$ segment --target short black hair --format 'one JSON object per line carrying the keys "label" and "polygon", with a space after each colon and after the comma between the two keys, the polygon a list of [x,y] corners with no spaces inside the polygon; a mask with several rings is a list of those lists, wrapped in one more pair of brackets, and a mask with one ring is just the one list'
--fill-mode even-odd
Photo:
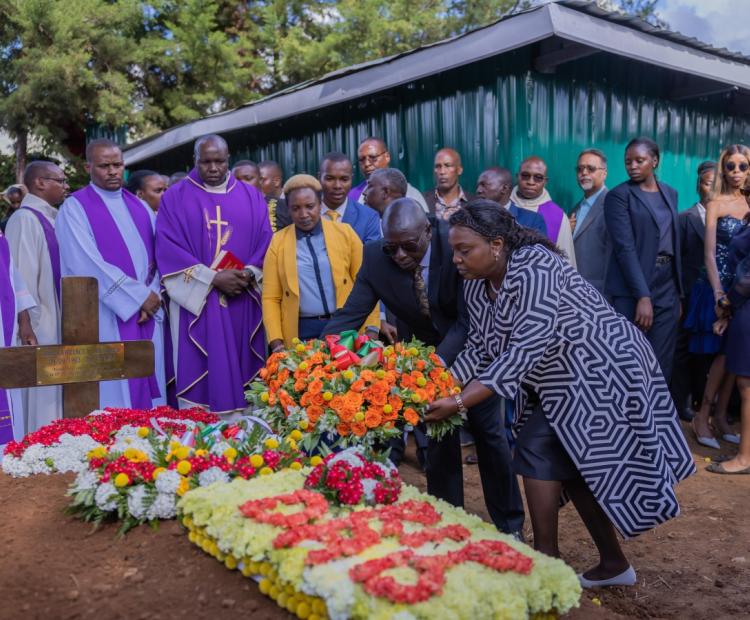
{"label": "short black hair", "polygon": [[634,146],[644,146],[653,157],[660,159],[660,151],[659,147],[655,141],[645,136],[641,136],[633,139],[629,141],[626,147],[625,152],[629,149]]}
{"label": "short black hair", "polygon": [[234,165],[232,169],[233,171],[238,168],[244,166],[250,166],[255,168],[259,168],[259,165],[254,162],[250,160],[238,160]]}
{"label": "short black hair", "polygon": [[36,179],[48,173],[53,166],[57,168],[58,167],[55,162],[46,160],[36,160],[29,163],[24,170],[23,179],[23,183],[27,188],[32,189]]}
{"label": "short black hair", "polygon": [[20,194],[23,198],[24,192],[20,187],[16,186],[11,186],[5,190],[5,195],[8,197],[13,194]]}
{"label": "short black hair", "polygon": [[126,186],[127,190],[134,194],[138,191],[143,189],[146,178],[153,176],[162,176],[158,172],[151,170],[137,170],[130,174]]}
{"label": "short black hair", "polygon": [[706,173],[710,171],[714,171],[718,168],[716,162],[708,160],[710,161],[705,161],[700,164],[697,169],[697,175],[699,179]]}
{"label": "short black hair", "polygon": [[262,160],[258,165],[259,170],[263,168],[274,168],[278,171],[279,175],[283,177],[283,170],[281,166],[277,161],[271,160]]}
{"label": "short black hair", "polygon": [[100,138],[92,140],[86,146],[85,154],[87,162],[91,162],[92,157],[95,150],[102,148],[113,148],[121,150],[119,145],[112,140],[105,138]]}
{"label": "short black hair", "polygon": [[320,165],[320,172],[322,173],[324,167],[326,162],[337,163],[348,162],[351,166],[351,161],[347,155],[341,152],[330,152],[325,154],[321,160]]}

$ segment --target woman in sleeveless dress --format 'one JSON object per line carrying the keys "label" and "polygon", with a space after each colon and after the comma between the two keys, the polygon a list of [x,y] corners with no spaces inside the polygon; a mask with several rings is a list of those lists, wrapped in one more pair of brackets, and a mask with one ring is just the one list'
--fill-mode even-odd
{"label": "woman in sleeveless dress", "polygon": [[[727,407],[735,381],[735,376],[724,371],[726,358],[722,349],[721,339],[712,333],[712,326],[716,319],[714,308],[717,302],[724,297],[734,277],[728,267],[729,246],[733,237],[745,226],[743,221],[749,210],[747,202],[742,192],[750,173],[750,148],[737,144],[725,148],[719,160],[713,195],[706,207],[706,226],[704,252],[705,260],[704,272],[694,286],[691,296],[691,303],[684,326],[692,332],[690,347],[690,352],[708,354],[717,353],[709,372],[700,408],[693,421],[693,429],[699,444],[716,449],[720,446],[712,431],[728,443],[739,444],[739,436],[733,433],[726,418]],[[709,422],[713,408],[713,431]]]}

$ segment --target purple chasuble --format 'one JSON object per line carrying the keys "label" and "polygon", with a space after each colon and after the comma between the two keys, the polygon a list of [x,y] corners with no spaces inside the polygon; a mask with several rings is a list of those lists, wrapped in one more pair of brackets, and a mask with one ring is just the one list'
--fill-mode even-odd
{"label": "purple chasuble", "polygon": [[539,205],[537,212],[544,218],[547,229],[547,237],[554,243],[558,243],[557,242],[564,213],[562,209],[552,201],[548,201]]}
{"label": "purple chasuble", "polygon": [[352,188],[348,194],[348,198],[349,198],[356,202],[359,200],[367,186],[367,181],[366,179],[356,186],[352,187]]}
{"label": "purple chasuble", "polygon": [[54,282],[58,303],[61,303],[61,274],[59,245],[57,239],[54,228],[47,218],[40,212],[25,204],[21,209],[25,209],[33,213],[41,225],[46,241],[51,264]]}
{"label": "purple chasuble", "polygon": [[[12,339],[16,317],[16,305],[10,263],[10,249],[7,239],[0,232],[0,310],[2,318],[2,332],[0,345],[5,347],[12,346]],[[5,389],[0,388],[0,446],[14,439],[9,395]]]}
{"label": "purple chasuble", "polygon": [[[91,185],[71,194],[82,206],[92,230],[95,242],[104,260],[117,267],[128,277],[137,280],[137,274],[126,242],[104,202]],[[155,276],[154,235],[147,207],[135,196],[123,188],[122,197],[147,251],[149,268],[147,280],[144,284],[148,287]],[[149,377],[128,380],[132,409],[152,409],[152,399],[160,397],[160,391],[154,374]],[[118,328],[121,340],[151,340],[154,332],[154,318],[138,325],[139,312],[126,321],[117,318]]]}
{"label": "purple chasuble", "polygon": [[[220,249],[230,251],[245,265],[261,268],[272,234],[265,199],[255,187],[237,181],[230,173],[225,193],[211,193],[206,190],[195,168],[189,176],[170,188],[163,196],[156,222],[156,259],[162,278],[178,275],[189,280],[190,269],[200,264],[210,267]],[[176,367],[175,372],[177,395],[186,401],[218,413],[229,412],[246,407],[244,387],[253,379],[265,361],[265,336],[262,326],[261,298],[252,288],[232,298],[211,287],[201,311],[197,316],[180,306]]]}

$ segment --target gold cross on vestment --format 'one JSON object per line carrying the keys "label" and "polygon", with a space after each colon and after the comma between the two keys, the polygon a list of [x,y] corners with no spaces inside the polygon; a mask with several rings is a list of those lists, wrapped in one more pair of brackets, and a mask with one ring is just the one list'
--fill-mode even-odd
{"label": "gold cross on vestment", "polygon": [[209,230],[212,224],[216,226],[216,240],[215,257],[218,256],[222,246],[227,241],[222,238],[222,226],[228,226],[228,222],[221,219],[221,206],[217,204],[216,209],[216,219],[212,220],[209,220]]}

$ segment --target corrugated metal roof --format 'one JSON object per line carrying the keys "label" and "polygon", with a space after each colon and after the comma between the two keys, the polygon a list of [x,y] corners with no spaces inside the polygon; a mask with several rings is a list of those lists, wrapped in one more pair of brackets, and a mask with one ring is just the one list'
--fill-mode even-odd
{"label": "corrugated metal roof", "polygon": [[656,28],[637,18],[603,10],[594,3],[581,0],[563,0],[558,3],[540,6],[501,19],[494,23],[456,37],[393,56],[345,68],[294,86],[239,108],[180,125],[135,143],[124,149],[126,163],[130,165],[192,141],[202,134],[231,132],[240,128],[256,126],[365,96],[523,47],[554,36],[592,48],[750,91],[750,57],[717,48],[668,30]]}

